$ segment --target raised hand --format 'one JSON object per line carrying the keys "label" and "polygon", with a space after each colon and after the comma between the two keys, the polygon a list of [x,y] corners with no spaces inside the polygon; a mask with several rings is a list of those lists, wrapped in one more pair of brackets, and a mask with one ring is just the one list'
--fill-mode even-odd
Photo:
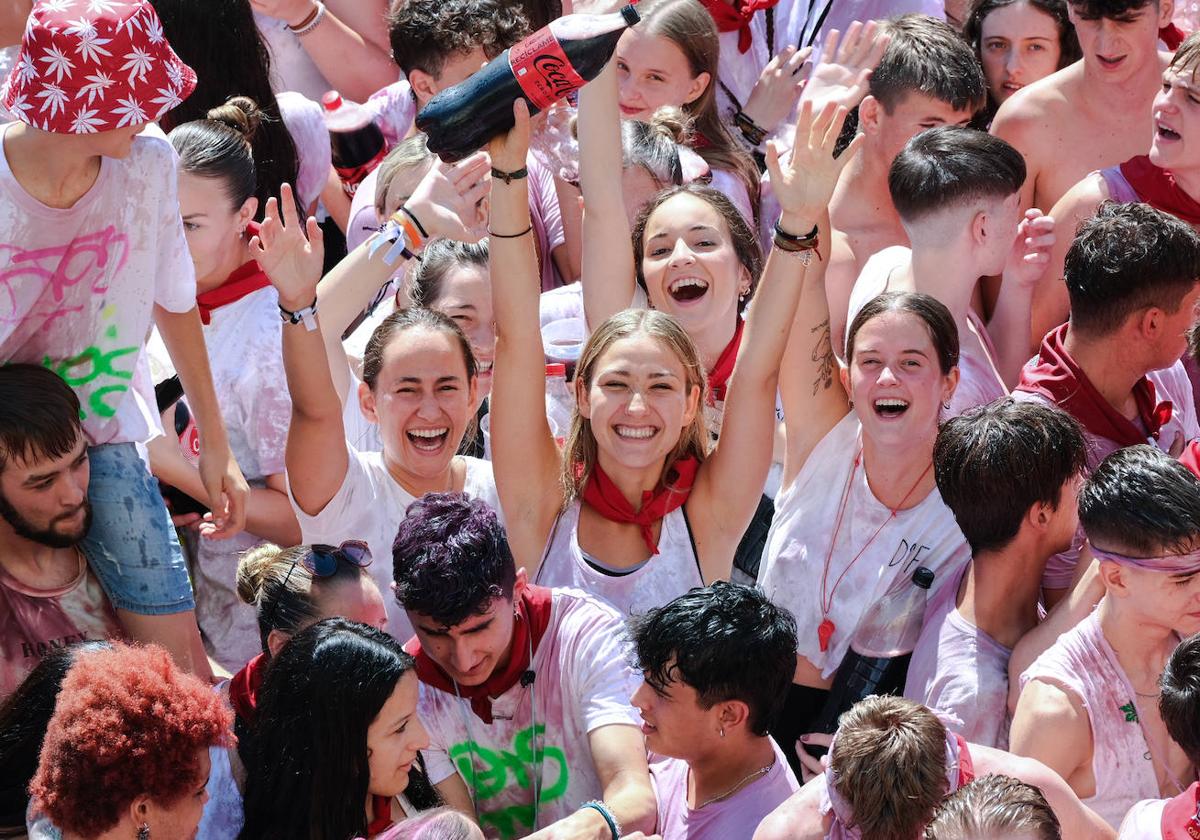
{"label": "raised hand", "polygon": [[811,101],[818,110],[827,102],[833,102],[848,109],[856,107],[866,95],[870,75],[878,65],[890,38],[887,34],[880,32],[877,23],[872,20],[864,24],[855,20],[842,38],[838,30],[831,30],[827,36],[821,60],[813,70],[800,96],[801,101]]}
{"label": "raised hand", "polygon": [[1024,217],[1018,226],[1014,242],[1003,275],[1004,280],[1014,282],[1020,286],[1031,287],[1037,284],[1045,274],[1050,260],[1050,252],[1056,240],[1054,219],[1034,207],[1025,212]]}
{"label": "raised hand", "polygon": [[858,135],[838,158],[832,155],[848,110],[829,101],[816,113],[812,102],[803,102],[798,116],[791,153],[785,163],[774,140],[768,143],[766,161],[774,191],[783,213],[783,227],[791,229],[788,219],[799,220],[808,225],[804,230],[792,230],[797,236],[806,232],[826,208],[842,171],[861,146],[864,135]]}
{"label": "raised hand", "polygon": [[510,172],[525,167],[529,149],[531,132],[529,115],[527,103],[521,97],[513,103],[514,125],[507,133],[495,136],[489,144],[489,153],[494,167],[501,171]]}
{"label": "raised hand", "polygon": [[249,249],[278,292],[280,305],[289,310],[298,310],[309,306],[316,297],[316,288],[322,273],[324,253],[322,232],[315,219],[310,216],[302,226],[298,215],[291,186],[285,183],[281,187],[280,199],[269,198],[259,232],[249,242]]}
{"label": "raised hand", "polygon": [[404,205],[420,222],[430,237],[439,237],[464,242],[478,242],[486,233],[486,215],[477,205],[490,191],[489,158],[484,152],[478,152],[452,165],[438,160],[422,179]]}
{"label": "raised hand", "polygon": [[770,61],[760,76],[742,110],[755,124],[769,133],[773,132],[783,120],[789,116],[799,99],[807,77],[806,69],[813,48],[798,49],[790,45]]}

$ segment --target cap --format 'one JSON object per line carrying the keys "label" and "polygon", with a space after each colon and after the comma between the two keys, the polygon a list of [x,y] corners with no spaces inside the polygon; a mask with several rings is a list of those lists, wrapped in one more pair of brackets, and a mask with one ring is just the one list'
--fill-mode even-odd
{"label": "cap", "polygon": [[147,0],[39,0],[30,13],[16,60],[0,94],[3,106],[22,122],[48,132],[84,134],[101,132],[155,121],[194,92],[197,74],[177,56],[166,39],[158,15]]}
{"label": "cap", "polygon": [[548,377],[557,376],[561,376],[565,377],[566,373],[566,365],[563,363],[548,363],[545,367],[545,375]]}
{"label": "cap", "polygon": [[341,107],[343,102],[339,92],[335,90],[331,90],[322,95],[321,100],[324,109],[328,111],[334,111]]}

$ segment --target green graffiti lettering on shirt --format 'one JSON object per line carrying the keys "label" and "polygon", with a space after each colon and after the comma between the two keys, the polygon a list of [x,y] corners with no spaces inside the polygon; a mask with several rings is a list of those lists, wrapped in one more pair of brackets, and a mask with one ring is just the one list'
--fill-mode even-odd
{"label": "green graffiti lettering on shirt", "polygon": [[[540,781],[539,803],[546,803],[561,798],[566,792],[570,780],[564,751],[557,747],[537,747],[533,741],[544,736],[545,725],[540,724],[520,731],[513,738],[512,751],[489,749],[470,739],[449,749],[449,755],[474,793],[481,825],[495,828],[504,839],[522,835],[534,827],[535,811],[533,804],[509,806],[492,810],[487,809],[484,801],[495,797],[509,787],[509,774],[519,788],[530,789],[535,779]],[[476,761],[483,766],[476,770]]]}
{"label": "green graffiti lettering on shirt", "polygon": [[[89,414],[103,418],[113,418],[121,398],[129,389],[128,381],[132,380],[133,370],[120,370],[114,364],[120,357],[138,353],[138,346],[115,347],[107,349],[93,345],[85,348],[75,356],[59,359],[44,356],[43,366],[53,371],[75,390],[81,390],[84,404],[81,410],[81,419],[87,419]],[[109,325],[104,332],[105,338],[116,341],[117,333],[116,325]],[[107,319],[115,314],[112,306],[103,309],[102,315]],[[109,395],[116,395],[112,405],[108,401]]]}
{"label": "green graffiti lettering on shirt", "polygon": [[1135,705],[1132,700],[1124,705],[1118,707],[1118,710],[1124,713],[1126,722],[1139,722],[1139,717]]}

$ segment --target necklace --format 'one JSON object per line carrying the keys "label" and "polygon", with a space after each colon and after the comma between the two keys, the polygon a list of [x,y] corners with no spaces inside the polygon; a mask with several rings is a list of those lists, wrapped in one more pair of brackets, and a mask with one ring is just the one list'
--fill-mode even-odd
{"label": "necklace", "polygon": [[724,800],[736,793],[751,781],[763,776],[774,766],[774,760],[772,763],[767,765],[752,772],[745,777],[724,793],[711,797],[696,807],[695,810],[700,810],[712,803]]}
{"label": "necklace", "polygon": [[833,532],[823,566],[820,595],[820,604],[822,612],[822,619],[817,629],[818,640],[821,653],[828,650],[831,637],[836,630],[836,625],[829,617],[837,588],[853,566],[879,535],[885,526],[891,522],[905,505],[932,468],[932,459],[930,462],[895,508],[889,508],[889,515],[857,552],[833,584],[831,589],[827,588],[828,579],[832,558],[843,521],[853,481],[863,456],[863,451],[861,447],[856,455],[841,498]]}

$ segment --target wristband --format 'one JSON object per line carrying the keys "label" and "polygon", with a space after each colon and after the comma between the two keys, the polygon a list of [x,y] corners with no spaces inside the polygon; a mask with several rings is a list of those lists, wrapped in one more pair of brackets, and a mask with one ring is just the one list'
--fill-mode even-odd
{"label": "wristband", "polygon": [[800,247],[792,250],[800,250],[813,249],[817,247],[819,240],[819,226],[815,224],[811,231],[804,235],[798,236],[787,232],[782,229],[777,221],[774,227],[774,231],[776,239],[780,239]]}
{"label": "wristband", "polygon": [[512,234],[502,234],[496,233],[489,228],[488,232],[490,237],[506,239],[512,239],[519,238],[533,231],[531,223],[526,229],[518,233]]}
{"label": "wristband", "polygon": [[493,167],[491,169],[491,176],[496,179],[501,180],[507,185],[511,184],[513,180],[518,180],[526,178],[528,174],[526,166],[511,172],[506,172]]}
{"label": "wristband", "polygon": [[327,11],[324,3],[319,0],[315,0],[313,12],[303,21],[299,25],[294,27],[289,24],[288,27],[289,31],[298,36],[302,36],[307,34],[314,30],[323,20]]}
{"label": "wristband", "polygon": [[391,245],[382,258],[386,264],[393,267],[401,256],[405,259],[418,259],[417,252],[425,245],[426,239],[423,235],[423,228],[412,213],[402,206],[390,217],[369,246],[368,254],[371,258],[385,245]]}
{"label": "wristband", "polygon": [[621,830],[620,825],[615,816],[604,802],[599,800],[593,800],[584,803],[580,806],[580,810],[589,808],[595,810],[603,817],[611,832],[612,840],[618,840],[621,836]]}
{"label": "wristband", "polygon": [[738,127],[744,137],[751,146],[756,148],[761,145],[768,133],[767,130],[758,125],[747,115],[743,112],[739,110],[733,117],[734,125]]}
{"label": "wristband", "polygon": [[278,306],[281,318],[284,322],[294,325],[302,322],[307,331],[311,332],[316,330],[318,326],[315,317],[317,313],[317,299],[315,295],[313,302],[307,307],[293,311],[287,310],[280,304]]}

